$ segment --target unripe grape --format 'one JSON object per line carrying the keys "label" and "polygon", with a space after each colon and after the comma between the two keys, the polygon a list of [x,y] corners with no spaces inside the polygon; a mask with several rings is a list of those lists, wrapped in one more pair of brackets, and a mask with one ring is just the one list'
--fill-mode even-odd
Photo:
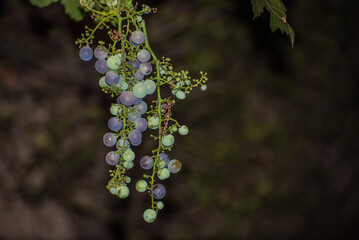
{"label": "unripe grape", "polygon": [[140,82],[141,83],[138,83],[134,86],[133,91],[133,95],[134,93],[135,97],[140,98],[144,98],[147,94],[147,88],[145,84]]}
{"label": "unripe grape", "polygon": [[112,115],[116,116],[122,112],[122,110],[120,106],[121,105],[115,104],[113,104],[110,109],[110,111]]}
{"label": "unripe grape", "polygon": [[123,165],[125,168],[132,169],[134,165],[135,164],[131,161],[125,161]]}
{"label": "unripe grape", "polygon": [[111,194],[116,195],[118,194],[119,189],[118,185],[117,187],[110,187],[109,191],[110,191]]}
{"label": "unripe grape", "polygon": [[171,160],[168,164],[168,170],[172,173],[176,173],[180,171],[182,167],[182,163],[178,160],[176,159]]}
{"label": "unripe grape", "polygon": [[166,162],[162,160],[158,160],[157,163],[157,167],[160,168],[160,169],[165,167],[166,166]]}
{"label": "unripe grape", "polygon": [[131,177],[126,176],[125,178],[125,182],[129,184],[130,182],[131,184],[131,179],[132,181]]}
{"label": "unripe grape", "polygon": [[101,77],[103,78],[100,78],[99,82],[99,86],[102,88],[106,87],[107,86],[108,86],[105,80],[105,76]]}
{"label": "unripe grape", "polygon": [[158,129],[159,123],[159,118],[157,117],[153,117],[153,116],[149,118],[148,119],[148,127],[152,129]]}
{"label": "unripe grape", "polygon": [[123,90],[127,90],[129,86],[128,87],[128,83],[124,82],[122,82],[121,85],[121,89]]}
{"label": "unripe grape", "polygon": [[137,58],[141,63],[148,62],[150,60],[151,56],[150,52],[148,50],[144,49],[143,49],[137,53]]}
{"label": "unripe grape", "polygon": [[90,61],[93,57],[93,52],[92,48],[88,47],[89,46],[85,46],[81,48],[79,53],[80,57],[83,61]]}
{"label": "unripe grape", "polygon": [[127,140],[123,141],[125,140],[121,139],[117,141],[116,148],[118,149],[122,149],[123,147],[125,151],[126,150],[129,149],[130,145],[130,142]]}
{"label": "unripe grape", "polygon": [[144,180],[139,180],[138,182],[137,180],[136,186],[136,190],[139,192],[145,192],[147,187],[147,182]]}
{"label": "unripe grape", "polygon": [[207,90],[207,86],[206,85],[202,85],[201,88],[202,91],[206,91]]}
{"label": "unripe grape", "polygon": [[116,136],[111,132],[107,133],[106,133],[103,138],[103,141],[106,146],[111,147],[115,145],[116,143]]}
{"label": "unripe grape", "polygon": [[135,153],[130,149],[126,150],[123,154],[123,157],[125,161],[127,161],[132,162],[135,158]]}
{"label": "unripe grape", "polygon": [[110,56],[107,60],[107,64],[110,69],[115,70],[119,69],[119,68],[121,64],[122,60],[119,56],[120,55],[113,55],[115,56]]}
{"label": "unripe grape", "polygon": [[177,98],[182,100],[186,98],[186,94],[182,91],[177,91],[176,96]]}
{"label": "unripe grape", "polygon": [[119,198],[123,199],[128,197],[129,193],[129,190],[127,186],[120,186],[119,189],[118,194],[117,194]]}
{"label": "unripe grape", "polygon": [[164,161],[166,163],[170,161],[170,160],[167,154],[164,153],[160,153],[159,155],[159,159]]}
{"label": "unripe grape", "polygon": [[159,210],[163,209],[164,207],[164,205],[162,201],[159,201],[159,203],[158,201],[156,205]]}
{"label": "unripe grape", "polygon": [[145,80],[144,83],[146,86],[147,90],[147,94],[149,95],[153,94],[156,90],[156,83],[154,81],[150,80]]}
{"label": "unripe grape", "polygon": [[157,216],[156,210],[155,212],[153,209],[148,209],[144,211],[143,216],[144,220],[149,223],[151,223],[155,221]]}
{"label": "unripe grape", "polygon": [[159,169],[157,175],[160,180],[162,180],[166,179],[170,177],[170,171],[166,168],[161,168],[163,169]]}
{"label": "unripe grape", "polygon": [[169,134],[165,136],[163,136],[162,140],[162,144],[167,147],[171,146],[174,142],[175,140],[173,136],[174,135]]}
{"label": "unripe grape", "polygon": [[189,132],[189,130],[187,126],[184,125],[180,127],[178,131],[181,135],[187,135]]}
{"label": "unripe grape", "polygon": [[131,36],[130,39],[132,42],[138,45],[142,44],[145,40],[145,34],[143,32],[139,31],[134,31]]}

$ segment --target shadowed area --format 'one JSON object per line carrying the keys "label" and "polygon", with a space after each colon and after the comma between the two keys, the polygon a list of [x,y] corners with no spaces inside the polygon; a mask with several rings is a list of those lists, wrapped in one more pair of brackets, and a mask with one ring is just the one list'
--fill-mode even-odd
{"label": "shadowed area", "polygon": [[138,165],[139,157],[149,153],[154,145],[147,131],[142,145],[135,148],[136,154],[135,167],[128,172],[132,179],[129,199],[121,200],[111,195],[105,187],[109,178],[105,155],[110,150],[103,145],[102,138],[107,131],[107,121],[111,116],[109,108],[113,100],[102,92],[98,85],[99,75],[94,68],[94,61],[84,62],[80,60],[75,42],[82,32],[85,24],[91,25],[90,16],[80,23],[70,21],[59,3],[40,10],[25,0],[0,1],[0,239],[27,239],[68,240],[77,239],[182,240],[203,239],[207,240],[358,239],[359,206],[358,121],[358,49],[359,33],[354,23],[359,21],[355,9],[357,1],[309,1],[287,0],[288,20],[296,32],[296,43],[292,50],[288,36],[270,32],[268,12],[253,22],[250,1],[218,0],[168,0],[144,1],[159,10],[157,14],[146,16],[150,42],[157,55],[171,58],[176,70],[190,70],[195,76],[201,69],[209,73],[208,91],[203,92],[197,89],[183,101],[177,101],[173,111],[174,117],[191,128],[188,136],[175,135],[176,143],[169,157],[180,159],[183,164],[182,171],[163,181],[168,191],[164,201],[165,206],[154,224],[146,224],[142,218],[143,211],[151,205],[148,195],[136,192],[134,185],[144,172]]}

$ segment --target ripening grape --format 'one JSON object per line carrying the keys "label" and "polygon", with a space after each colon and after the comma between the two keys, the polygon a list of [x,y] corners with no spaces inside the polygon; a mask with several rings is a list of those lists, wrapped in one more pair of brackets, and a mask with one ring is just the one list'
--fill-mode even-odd
{"label": "ripening grape", "polygon": [[123,154],[123,157],[125,161],[133,162],[131,161],[133,161],[135,157],[135,153],[130,149],[126,150]]}
{"label": "ripening grape", "polygon": [[153,160],[148,156],[143,156],[140,160],[140,165],[143,169],[148,170],[152,168],[153,166]]}
{"label": "ripening grape", "polygon": [[189,130],[187,126],[184,125],[182,126],[178,129],[178,132],[182,135],[187,135],[189,132]]}
{"label": "ripening grape", "polygon": [[167,147],[171,146],[174,142],[175,140],[173,136],[174,135],[169,134],[164,136],[163,136],[162,140],[162,144]]}
{"label": "ripening grape", "polygon": [[144,79],[144,75],[142,71],[139,70],[135,72],[134,76],[136,79],[137,80],[143,80]]}
{"label": "ripening grape", "polygon": [[133,89],[133,94],[136,96],[134,97],[140,98],[144,98],[147,94],[147,88],[145,84],[140,82],[136,84]]}
{"label": "ripening grape", "polygon": [[142,134],[141,132],[137,130],[132,130],[134,131],[130,132],[128,136],[130,141],[132,144],[137,143],[142,140]]}
{"label": "ripening grape", "polygon": [[83,61],[90,61],[93,57],[93,52],[92,48],[88,47],[89,46],[85,46],[81,48],[79,53],[80,57]]}
{"label": "ripening grape", "polygon": [[130,39],[132,42],[138,45],[142,44],[145,40],[145,34],[143,32],[139,31],[134,31],[131,36]]}
{"label": "ripening grape", "polygon": [[128,83],[124,82],[122,82],[121,85],[121,89],[123,90],[127,90],[129,86],[128,87]]}
{"label": "ripening grape", "polygon": [[160,169],[165,167],[166,166],[166,162],[162,160],[158,160],[157,163],[157,167]]}
{"label": "ripening grape", "polygon": [[115,145],[116,143],[116,136],[111,132],[107,133],[106,133],[103,138],[103,141],[106,146],[111,147]]}
{"label": "ripening grape", "polygon": [[116,152],[112,151],[108,153],[107,153],[106,157],[106,161],[109,165],[114,166],[118,164],[120,160],[120,155],[115,153]]}
{"label": "ripening grape", "polygon": [[178,160],[176,159],[171,160],[168,164],[168,170],[172,173],[176,173],[180,171],[182,167],[182,163]]}
{"label": "ripening grape", "polygon": [[137,53],[137,57],[138,61],[142,63],[147,62],[150,60],[151,56],[150,52],[148,50],[144,49],[143,49]]}
{"label": "ripening grape", "polygon": [[111,129],[109,130],[116,131],[122,130],[121,129],[123,125],[124,124],[120,121],[119,120],[119,119],[115,117],[111,117],[108,122],[108,127]]}
{"label": "ripening grape", "polygon": [[144,220],[149,223],[151,223],[155,221],[157,216],[156,210],[155,212],[153,209],[148,209],[144,211],[143,216]]}
{"label": "ripening grape", "polygon": [[177,91],[176,96],[177,98],[182,100],[186,98],[186,94],[182,91]]}
{"label": "ripening grape", "polygon": [[107,64],[110,69],[115,70],[119,69],[120,65],[122,61],[120,57],[120,55],[113,55],[115,56],[110,56],[107,60]]}
{"label": "ripening grape", "polygon": [[108,86],[105,80],[105,76],[104,76],[100,78],[99,82],[99,86],[102,88],[106,87],[107,86]]}
{"label": "ripening grape", "polygon": [[120,98],[121,103],[125,106],[129,106],[133,105],[136,99],[136,98],[132,92],[129,91],[125,91],[121,93]]}
{"label": "ripening grape", "polygon": [[145,63],[141,63],[139,67],[139,69],[144,73],[142,74],[147,75],[151,74],[152,70],[152,65],[150,63],[146,62]]}
{"label": "ripening grape", "polygon": [[141,117],[141,114],[134,112],[130,112],[128,115],[128,119],[130,122],[134,122]]}
{"label": "ripening grape", "polygon": [[97,47],[94,51],[94,55],[97,59],[101,60],[99,59],[106,59],[108,55],[109,54],[105,51],[107,50],[106,47],[102,47],[102,49],[101,51],[99,47]]}
{"label": "ripening grape", "polygon": [[164,153],[160,153],[159,155],[159,159],[160,159],[167,163],[171,160],[170,159],[168,155]]}
{"label": "ripening grape", "polygon": [[107,84],[111,86],[112,85],[117,84],[119,82],[120,76],[116,73],[114,71],[110,71],[106,73],[105,78]]}
{"label": "ripening grape", "polygon": [[139,192],[145,192],[147,187],[147,182],[144,180],[139,180],[138,182],[137,180],[136,186],[136,190]]}
{"label": "ripening grape", "polygon": [[118,192],[118,194],[117,194],[119,198],[123,199],[128,197],[129,193],[129,190],[127,186],[120,186]]}
{"label": "ripening grape", "polygon": [[137,113],[142,114],[146,113],[148,109],[148,107],[146,103],[147,102],[142,101],[136,105],[135,108],[137,112]]}
{"label": "ripening grape", "polygon": [[125,140],[121,139],[117,141],[116,148],[118,149],[122,149],[123,147],[125,151],[126,150],[130,148],[130,142],[127,140],[123,141]]}
{"label": "ripening grape", "polygon": [[101,74],[107,72],[108,70],[108,68],[106,60],[100,59],[101,60],[97,60],[95,64],[95,68],[97,72]]}
{"label": "ripening grape", "polygon": [[157,175],[160,180],[162,180],[166,179],[170,177],[170,171],[166,168],[161,168],[163,169],[159,169]]}
{"label": "ripening grape", "polygon": [[154,81],[150,80],[145,80],[144,83],[146,86],[147,90],[147,94],[149,95],[153,94],[156,90],[156,83]]}
{"label": "ripening grape", "polygon": [[148,124],[146,120],[147,119],[142,118],[137,119],[134,123],[135,125],[135,129],[136,129],[141,132],[147,131],[146,130],[148,126]]}
{"label": "ripening grape", "polygon": [[164,197],[166,194],[166,189],[164,185],[160,184],[156,184],[152,187],[151,191],[151,194],[154,198],[159,200],[160,199],[164,198]]}

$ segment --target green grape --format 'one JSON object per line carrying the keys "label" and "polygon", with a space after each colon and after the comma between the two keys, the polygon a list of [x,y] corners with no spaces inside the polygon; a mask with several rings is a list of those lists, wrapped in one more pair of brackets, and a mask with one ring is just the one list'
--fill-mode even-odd
{"label": "green grape", "polygon": [[119,188],[120,187],[110,187],[110,189],[109,190],[111,194],[116,195],[118,194]]}
{"label": "green grape", "polygon": [[176,96],[177,98],[182,100],[186,98],[186,94],[182,91],[178,91],[176,94]]}
{"label": "green grape", "polygon": [[164,203],[162,201],[158,201],[156,205],[159,210],[163,209],[164,207]]}
{"label": "green grape", "polygon": [[158,168],[164,168],[166,166],[166,162],[162,160],[158,160],[157,165]]}
{"label": "green grape", "polygon": [[131,177],[126,176],[125,178],[125,182],[128,183],[132,182],[131,181]]}
{"label": "green grape", "polygon": [[112,56],[107,59],[107,65],[110,69],[115,70],[119,69],[121,62],[122,61],[120,57],[116,55],[114,56]]}
{"label": "green grape", "polygon": [[184,125],[180,127],[178,131],[181,135],[187,135],[189,132],[189,130],[187,126]]}
{"label": "green grape", "polygon": [[162,180],[166,179],[170,177],[170,171],[166,168],[161,168],[163,169],[159,169],[157,175],[160,180]]}
{"label": "green grape", "polygon": [[134,86],[133,91],[133,95],[134,93],[135,97],[140,98],[144,98],[147,94],[147,88],[145,84],[140,82],[141,83],[138,83]]}
{"label": "green grape", "polygon": [[120,186],[118,192],[118,197],[123,199],[128,197],[129,193],[129,190],[127,186]]}
{"label": "green grape", "polygon": [[123,165],[124,167],[128,169],[132,169],[134,165],[135,164],[131,161],[125,161]]}
{"label": "green grape", "polygon": [[132,162],[135,158],[135,153],[130,149],[126,150],[123,154],[123,157],[125,161]]}
{"label": "green grape", "polygon": [[136,190],[139,192],[145,192],[147,187],[147,182],[144,180],[139,180],[138,182],[137,180],[136,186]]}
{"label": "green grape", "polygon": [[155,212],[153,209],[148,209],[144,211],[143,217],[146,222],[151,223],[155,221],[157,216],[156,210]]}
{"label": "green grape", "polygon": [[171,144],[172,146],[175,140],[173,136],[174,135],[169,134],[165,136],[163,136],[162,140],[162,144],[167,147],[171,146]]}
{"label": "green grape", "polygon": [[117,116],[119,113],[120,115],[122,110],[120,105],[116,104],[115,104],[111,106],[110,111],[112,115]]}
{"label": "green grape", "polygon": [[156,83],[154,81],[150,80],[145,80],[144,83],[146,86],[147,90],[147,94],[149,95],[153,94],[156,90]]}
{"label": "green grape", "polygon": [[201,88],[202,91],[206,91],[207,89],[207,85],[202,85]]}
{"label": "green grape", "polygon": [[148,127],[152,129],[158,129],[159,122],[159,118],[157,117],[152,117],[148,118]]}

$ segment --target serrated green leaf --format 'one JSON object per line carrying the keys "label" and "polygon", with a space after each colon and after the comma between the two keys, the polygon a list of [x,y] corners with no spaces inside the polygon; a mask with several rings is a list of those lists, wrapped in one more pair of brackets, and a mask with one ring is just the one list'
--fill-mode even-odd
{"label": "serrated green leaf", "polygon": [[260,16],[262,13],[265,6],[265,4],[264,0],[251,0],[252,6],[252,10],[254,15],[253,19],[254,19]]}
{"label": "serrated green leaf", "polygon": [[30,0],[30,3],[33,5],[40,7],[45,7],[51,4],[52,3],[59,1],[57,0]]}
{"label": "serrated green leaf", "polygon": [[83,15],[80,9],[81,9],[81,4],[80,6],[79,0],[61,0],[61,4],[63,4],[65,9],[65,13],[70,16],[70,18],[74,20],[75,21],[80,21],[83,19]]}

